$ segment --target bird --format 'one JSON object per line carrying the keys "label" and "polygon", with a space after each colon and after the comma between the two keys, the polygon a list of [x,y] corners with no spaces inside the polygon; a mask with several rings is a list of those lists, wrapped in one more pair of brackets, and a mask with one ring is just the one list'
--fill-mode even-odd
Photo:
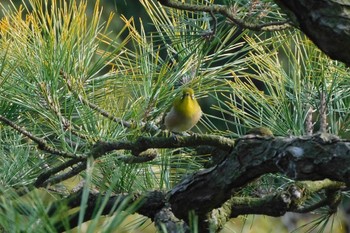
{"label": "bird", "polygon": [[164,117],[164,124],[167,130],[175,133],[179,133],[187,131],[197,124],[200,119],[202,115],[202,111],[199,104],[195,98],[193,89],[189,88],[184,88],[182,91],[182,95],[175,98],[170,110]]}
{"label": "bird", "polygon": [[274,136],[272,132],[269,128],[265,127],[256,127],[254,128],[253,128],[247,131],[245,135],[256,135],[266,137],[272,137]]}

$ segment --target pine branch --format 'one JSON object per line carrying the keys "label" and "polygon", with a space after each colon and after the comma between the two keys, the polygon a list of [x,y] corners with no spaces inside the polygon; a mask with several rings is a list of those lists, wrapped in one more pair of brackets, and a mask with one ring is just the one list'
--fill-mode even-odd
{"label": "pine branch", "polygon": [[[34,185],[36,187],[45,187],[49,185],[53,185],[73,177],[86,169],[86,158],[81,157],[74,159],[70,160],[58,166],[48,170],[39,175]],[[118,160],[122,161],[122,162],[131,164],[134,163],[142,163],[147,162],[153,160],[157,156],[157,152],[154,150],[147,150],[143,152],[138,156],[118,156]],[[65,172],[61,174],[56,174],[68,168],[71,170]]]}
{"label": "pine branch", "polygon": [[[320,181],[305,181],[295,182],[283,188],[283,190],[278,190],[262,197],[240,197],[234,196],[219,208],[212,211],[209,215],[209,223],[212,230],[219,232],[224,227],[225,223],[231,219],[239,216],[252,214],[257,215],[263,215],[277,217],[282,216],[288,212],[303,213],[308,213],[328,205],[329,206],[334,203],[328,195],[316,203],[311,205],[306,205],[307,201],[312,199],[314,195],[323,191],[331,193],[336,193],[344,187],[344,183],[331,181],[327,179]],[[334,207],[329,207],[332,211],[338,207],[339,203],[339,197]]]}
{"label": "pine branch", "polygon": [[[97,142],[93,147],[87,156],[76,157],[44,172],[39,175],[34,185],[36,187],[44,187],[48,185],[52,185],[72,177],[78,174],[86,168],[86,160],[90,155],[96,159],[107,154],[109,152],[116,150],[131,150],[134,156],[126,156],[118,157],[118,159],[126,163],[140,163],[147,162],[154,159],[157,155],[157,151],[151,148],[166,148],[193,147],[203,145],[207,145],[220,148],[220,149],[229,150],[233,147],[235,141],[220,136],[210,135],[194,135],[192,136],[180,136],[164,138],[160,137],[141,137],[134,142],[130,141],[104,142]],[[62,171],[66,170],[67,168],[71,168],[70,170],[63,173],[64,174],[58,174]]]}
{"label": "pine branch", "polygon": [[41,138],[37,137],[23,128],[13,122],[5,117],[1,115],[0,116],[0,121],[1,121],[7,125],[14,129],[25,136],[29,138],[37,144],[39,149],[54,155],[58,155],[63,157],[66,158],[76,158],[77,156],[71,153],[59,150],[50,146],[47,141]]}
{"label": "pine branch", "polygon": [[296,182],[284,188],[283,190],[276,193],[259,198],[243,197],[234,197],[228,202],[231,207],[231,218],[234,218],[240,215],[253,214],[259,214],[277,217],[277,216],[281,216],[288,212],[305,213],[313,211],[329,204],[328,198],[327,197],[312,205],[306,206],[305,202],[314,196],[317,193],[323,190],[329,191],[340,190],[346,185],[341,182],[337,182],[326,179],[321,181],[308,181]]}
{"label": "pine branch", "polygon": [[45,187],[51,185],[53,185],[78,175],[78,174],[86,169],[86,165],[87,163],[88,162],[84,161],[70,167],[72,168],[68,171],[61,174],[56,175],[52,177],[47,176],[47,180],[46,178],[43,182],[39,183],[38,180],[35,183],[36,187]]}
{"label": "pine branch", "polygon": [[[191,136],[180,136],[164,138],[160,137],[141,137],[135,141],[97,142],[88,155],[93,157],[96,159],[107,154],[109,152],[116,150],[131,150],[135,158],[129,157],[122,158],[128,162],[146,162],[152,160],[156,155],[152,149],[150,154],[148,154],[147,150],[153,148],[170,148],[191,147],[195,147],[203,145],[215,147],[227,151],[234,149],[237,150],[237,147],[234,147],[235,141],[224,137],[212,135],[193,135]],[[79,157],[68,161],[41,174],[36,181],[35,186],[39,187],[43,185],[53,184],[62,181],[75,175],[84,170],[87,157]],[[312,141],[317,139],[321,141],[332,140],[338,141],[338,138],[329,137],[326,135],[320,135],[307,138],[284,139],[284,140],[297,141]],[[231,165],[234,167],[245,163],[248,154],[256,145],[252,144],[247,150],[237,154],[238,155],[234,158],[238,160],[238,164]],[[237,139],[238,143],[246,142],[249,140],[262,140],[258,143],[264,144],[265,143],[271,142],[272,138],[267,138],[258,136]],[[285,164],[281,164],[279,160],[274,165],[267,168],[269,170],[261,170],[263,171],[260,175],[270,172],[277,171],[284,168]],[[299,153],[304,153],[303,148],[295,147],[288,147],[284,153],[299,156]],[[69,167],[74,167],[73,171],[66,172],[47,181],[51,176],[64,170]],[[298,172],[293,170],[287,170],[288,172],[293,173]],[[244,180],[257,172],[254,172],[247,176]],[[278,139],[283,141],[283,137]],[[259,144],[260,148],[264,146]],[[258,150],[266,150],[261,148]],[[272,171],[269,169],[277,169]],[[256,170],[265,168],[264,167],[260,168]],[[144,155],[141,154],[143,151]]]}
{"label": "pine branch", "polygon": [[96,105],[90,102],[84,98],[80,94],[75,91],[67,74],[62,71],[61,70],[60,74],[63,78],[65,81],[70,92],[83,104],[89,107],[93,110],[97,111],[99,113],[103,116],[117,123],[118,123],[127,128],[131,128],[135,126],[134,125],[132,122],[125,121],[119,118],[114,116],[108,112]]}
{"label": "pine branch", "polygon": [[194,147],[204,145],[216,147],[228,151],[233,148],[235,141],[221,136],[211,135],[204,135],[197,134],[190,136],[184,136],[162,137],[142,137],[138,138],[135,142],[128,141],[106,142],[101,141],[96,143],[91,153],[92,156],[98,157],[109,152],[114,150],[118,150],[122,149],[131,150],[134,155],[138,155],[142,152],[148,149],[153,148],[171,148],[190,147]]}
{"label": "pine branch", "polygon": [[189,177],[173,188],[169,194],[169,200],[175,215],[179,218],[187,218],[188,210],[195,210],[198,215],[203,216],[212,210],[219,207],[229,199],[231,198],[231,194],[236,192],[253,180],[264,174],[271,173],[282,173],[295,180],[322,180],[326,178],[336,181],[344,182],[348,186],[348,174],[350,174],[350,158],[347,156],[350,152],[350,142],[341,140],[335,137],[324,135],[315,135],[311,137],[279,138],[264,139],[258,138],[243,138],[238,141],[231,154],[224,159],[221,163],[211,168],[198,172]]}
{"label": "pine branch", "polygon": [[[301,212],[314,210],[326,205],[330,206],[331,212],[335,210],[341,199],[338,190],[344,189],[348,184],[348,174],[350,174],[350,160],[347,155],[350,151],[350,141],[341,140],[331,135],[314,135],[302,137],[286,138],[281,137],[275,138],[252,137],[240,138],[236,143],[230,154],[218,164],[208,169],[199,171],[188,177],[166,194],[160,194],[156,191],[147,193],[130,199],[130,205],[141,196],[145,198],[137,212],[151,218],[156,222],[156,216],[164,216],[159,220],[164,220],[160,225],[169,223],[169,231],[179,224],[186,229],[186,224],[182,224],[180,220],[188,221],[188,212],[193,211],[202,218],[216,208],[230,208],[225,217],[230,218],[245,214],[261,214],[275,216],[280,216],[287,212]],[[260,198],[252,197],[236,197],[235,193],[260,176],[268,173],[282,173],[298,181],[288,186],[284,189]],[[327,194],[324,201],[308,206],[304,203],[314,195],[324,190]],[[91,213],[93,209],[101,200],[92,193],[88,208],[90,212],[84,218],[84,222],[95,217]],[[111,207],[117,201],[117,196],[111,196],[103,210],[103,214],[110,214]],[[79,194],[72,194],[68,206],[74,208],[81,204]],[[69,217],[71,226],[77,226],[77,213]],[[118,147],[123,146],[131,150],[133,143],[126,144],[120,143]],[[102,156],[107,150],[101,150],[96,155]],[[124,197],[131,197],[135,194],[120,194]],[[189,136],[193,137],[201,142],[199,136]],[[157,204],[153,195],[157,196]],[[136,142],[143,142],[144,138]],[[160,144],[157,146],[164,146],[167,144]],[[326,178],[333,180],[322,180]],[[194,145],[199,142],[192,142]],[[166,137],[165,142],[169,142]],[[111,149],[117,147],[107,147]]]}
{"label": "pine branch", "polygon": [[86,99],[81,95],[75,91],[72,85],[70,80],[68,79],[68,75],[62,71],[60,73],[63,78],[65,81],[70,92],[83,104],[87,106],[101,115],[113,121],[114,122],[119,124],[127,128],[134,128],[137,126],[139,126],[143,128],[143,130],[148,131],[146,132],[156,133],[160,131],[160,129],[153,124],[141,122],[138,123],[130,121],[126,121],[120,118],[113,115],[107,111],[92,103]]}
{"label": "pine branch", "polygon": [[[327,180],[321,181],[308,181],[296,182],[275,193],[261,198],[243,197],[238,197],[234,196],[219,209],[213,210],[210,216],[210,221],[221,222],[215,226],[221,228],[228,219],[248,214],[260,214],[272,216],[281,216],[288,212],[300,212],[304,209],[299,208],[304,205],[307,200],[317,193],[323,190],[329,193],[335,193],[335,191],[344,187],[344,183]],[[130,194],[122,194],[108,195],[91,191],[89,194],[83,222],[89,221],[95,217],[93,213],[96,206],[100,206],[105,197],[108,199],[105,206],[103,206],[102,215],[109,215],[113,214],[119,204],[126,200],[128,201],[126,207],[136,202],[140,202],[140,206],[135,212],[148,217],[154,221],[158,229],[165,229],[169,232],[177,232],[182,229],[185,233],[189,230],[187,225],[183,220],[179,219],[173,214],[172,209],[168,206],[166,193],[159,191],[153,191],[142,194],[138,193]],[[77,192],[72,194],[65,199],[52,204],[48,212],[49,216],[54,216],[57,211],[58,214],[63,201],[71,209],[81,206],[83,188]],[[78,226],[79,220],[79,212],[68,215],[68,219],[70,229]],[[339,199],[334,199],[332,195],[327,195],[325,199],[320,202],[329,204],[336,203],[333,207],[339,205]],[[312,205],[304,208],[311,211],[326,205]],[[54,226],[59,231],[65,230],[61,221]],[[185,205],[183,211],[192,211]],[[204,198],[202,202],[207,202]],[[222,218],[226,218],[225,222]]]}
{"label": "pine branch", "polygon": [[[47,170],[39,175],[36,180],[34,184],[35,187],[44,187],[48,185],[52,185],[64,180],[63,178],[67,179],[77,174],[77,170],[81,171],[85,169],[86,165],[86,159],[82,157],[78,157],[80,158],[75,158],[65,162],[58,166]],[[69,175],[59,175],[60,178],[51,178],[50,180],[50,177],[68,168],[73,167],[71,171],[64,173],[67,174],[71,174]],[[74,170],[76,172],[71,172]],[[82,163],[79,165],[77,164]]]}
{"label": "pine branch", "polygon": [[272,31],[283,30],[291,27],[291,21],[287,20],[275,22],[256,24],[249,23],[237,17],[233,10],[229,7],[225,5],[211,4],[213,5],[202,5],[187,3],[179,1],[173,0],[158,0],[162,5],[170,7],[175,9],[191,11],[196,12],[207,12],[212,14],[216,13],[227,17],[231,21],[235,24],[242,28],[249,29],[255,31]]}

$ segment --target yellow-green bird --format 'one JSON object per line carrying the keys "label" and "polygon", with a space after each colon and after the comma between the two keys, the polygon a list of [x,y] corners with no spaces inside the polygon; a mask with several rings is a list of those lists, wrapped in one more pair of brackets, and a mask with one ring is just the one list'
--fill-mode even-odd
{"label": "yellow-green bird", "polygon": [[190,130],[194,126],[195,126],[200,119],[202,115],[202,111],[200,106],[195,98],[193,89],[189,88],[184,88],[181,96],[176,97],[170,110],[166,115],[164,119],[164,124],[166,128],[170,131],[179,133],[185,131]]}
{"label": "yellow-green bird", "polygon": [[272,132],[269,128],[265,127],[256,127],[251,129],[246,132],[246,135],[253,134],[253,135],[257,135],[265,137],[272,137],[274,136]]}

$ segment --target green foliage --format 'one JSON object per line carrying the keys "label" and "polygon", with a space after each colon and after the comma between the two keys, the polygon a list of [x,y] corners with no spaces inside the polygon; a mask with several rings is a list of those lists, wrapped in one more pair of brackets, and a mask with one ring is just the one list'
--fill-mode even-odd
{"label": "green foliage", "polygon": [[[305,135],[305,119],[310,106],[318,110],[321,92],[327,93],[329,132],[347,136],[349,120],[349,84],[346,80],[348,69],[326,57],[298,31],[273,33],[268,39],[265,34],[253,35],[219,21],[215,34],[209,40],[214,25],[210,14],[185,12],[164,8],[156,1],[140,1],[152,21],[155,31],[145,32],[143,22],[121,16],[124,26],[119,32],[111,32],[112,14],[105,23],[101,21],[102,12],[98,1],[91,15],[87,15],[87,1],[50,1],[31,0],[27,5],[2,9],[5,15],[0,22],[0,114],[39,138],[45,139],[49,146],[79,156],[87,156],[93,144],[99,140],[112,141],[137,139],[140,135],[155,136],[150,132],[144,131],[141,123],[158,124],[174,98],[185,85],[195,89],[205,115],[195,131],[233,137],[241,136],[250,128],[262,126],[268,127],[277,135]],[[3,123],[0,127],[0,218],[0,226],[8,232],[54,232],[58,221],[69,231],[67,208],[64,202],[52,218],[48,212],[50,205],[66,196],[81,179],[85,180],[82,201],[78,212],[80,223],[84,221],[89,188],[95,188],[107,194],[99,207],[94,210],[94,219],[89,223],[87,232],[110,232],[120,228],[127,216],[135,212],[140,203],[127,204],[126,200],[117,201],[113,215],[105,221],[101,220],[102,210],[112,193],[139,192],[157,189],[168,191],[186,176],[203,168],[210,159],[207,155],[198,155],[190,148],[162,149],[154,160],[139,164],[126,164],[119,158],[132,155],[130,151],[121,151],[109,154],[95,160],[89,156],[86,170],[73,179],[42,189],[35,189],[33,185],[39,174],[64,163],[67,159],[38,148],[37,143]],[[126,127],[112,120],[82,101],[83,98],[114,116],[129,122],[135,122],[135,127]],[[198,221],[197,216],[191,216],[191,229],[196,233]],[[241,195],[252,194],[253,188],[247,187]],[[25,196],[18,195],[25,189],[33,190]],[[128,230],[138,227],[145,219],[141,219],[139,224],[129,226]],[[318,121],[317,111],[314,115],[314,122]],[[283,177],[272,176],[276,179],[285,181]],[[281,186],[281,182],[276,182],[274,188]],[[264,185],[271,184],[263,180]]]}
{"label": "green foliage", "polygon": [[[345,119],[349,117],[347,109],[348,93],[345,84],[347,69],[344,65],[329,59],[304,36],[297,32],[284,33],[278,32],[269,39],[247,38],[247,42],[251,45],[252,50],[248,55],[250,59],[246,69],[242,71],[231,70],[235,81],[228,82],[230,89],[224,93],[224,97],[215,109],[219,111],[223,108],[228,110],[224,112],[231,117],[227,120],[227,124],[234,123],[236,128],[236,132],[245,133],[245,127],[250,128],[265,126],[269,128],[277,135],[304,135],[306,119],[310,105],[316,113],[313,114],[313,121],[318,123],[321,92],[326,92],[327,99],[329,126],[330,133],[343,134],[348,125]],[[333,108],[332,105],[343,106],[342,110]],[[315,132],[319,129],[316,124]]]}

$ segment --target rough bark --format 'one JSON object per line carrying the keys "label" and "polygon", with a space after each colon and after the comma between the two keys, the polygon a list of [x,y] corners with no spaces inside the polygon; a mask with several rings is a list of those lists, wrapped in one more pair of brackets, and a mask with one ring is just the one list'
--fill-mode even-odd
{"label": "rough bark", "polygon": [[281,7],[288,11],[291,16],[297,21],[301,30],[325,53],[333,59],[338,60],[350,65],[350,2],[342,0],[275,0]]}
{"label": "rough bark", "polygon": [[320,134],[312,137],[282,138],[267,139],[265,138],[242,138],[238,142],[230,155],[219,164],[211,168],[196,173],[186,179],[176,187],[169,194],[169,201],[175,216],[181,219],[186,219],[189,210],[193,210],[199,215],[203,216],[212,210],[219,207],[229,199],[238,191],[248,183],[264,174],[281,172],[293,179],[298,180],[322,180],[326,178],[336,181],[348,183],[350,176],[350,143],[326,134]]}
{"label": "rough bark", "polygon": [[[217,165],[195,173],[185,179],[167,193],[156,191],[140,194],[119,194],[110,196],[102,214],[107,215],[112,214],[116,202],[128,198],[131,204],[138,200],[142,203],[136,212],[152,219],[158,228],[170,232],[176,232],[180,229],[184,232],[188,231],[189,214],[198,214],[201,232],[208,232],[209,228],[213,229],[213,224],[219,230],[228,219],[247,214],[261,214],[273,216],[281,216],[289,211],[296,212],[308,212],[327,205],[331,211],[335,212],[341,198],[339,191],[349,186],[350,170],[350,142],[327,134],[318,134],[318,135],[299,137],[264,137],[251,135],[238,139],[235,145],[227,155]],[[268,173],[282,173],[299,182],[289,185],[283,190],[275,191],[261,197],[241,197],[236,193],[258,177]],[[89,197],[87,209],[84,221],[94,218],[93,213],[95,206],[99,206],[104,195],[91,193]],[[68,207],[73,208],[81,205],[81,193],[78,192],[67,198]],[[321,192],[325,194],[323,199],[310,205],[305,205],[306,201],[314,195]],[[71,214],[69,218],[69,224],[72,228],[79,223],[77,214]],[[59,204],[51,207],[50,214],[54,213],[59,208]],[[65,229],[59,222],[55,228],[60,231]]]}

